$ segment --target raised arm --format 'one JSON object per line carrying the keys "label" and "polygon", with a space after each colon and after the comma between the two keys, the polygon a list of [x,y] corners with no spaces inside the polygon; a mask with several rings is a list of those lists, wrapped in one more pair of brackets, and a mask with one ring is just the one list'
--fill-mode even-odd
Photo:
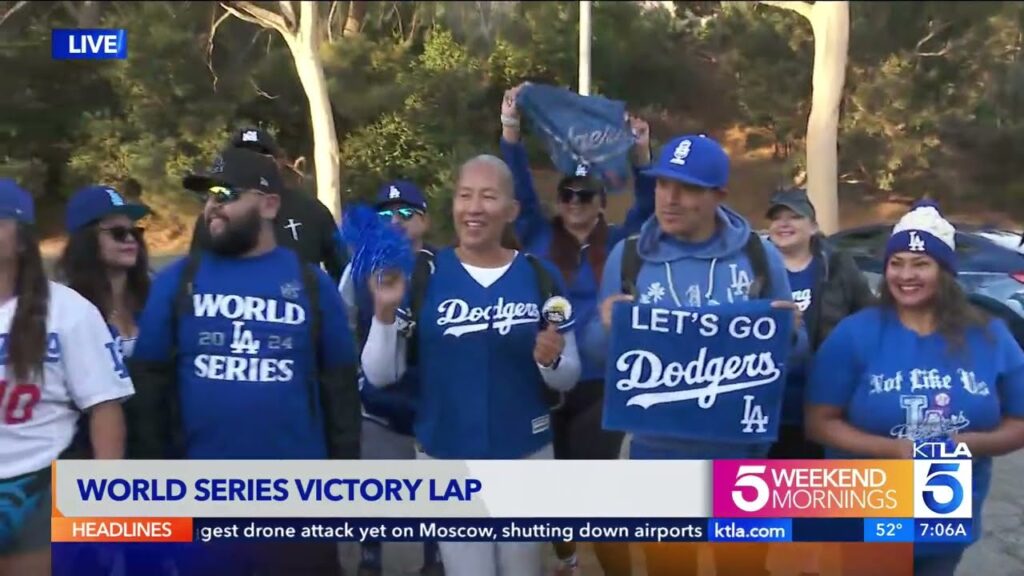
{"label": "raised arm", "polygon": [[516,103],[516,97],[523,84],[507,91],[503,99],[501,109],[502,136],[500,142],[501,152],[513,175],[515,196],[520,205],[520,211],[515,224],[516,233],[521,243],[527,247],[548,225],[535,190],[530,170],[525,146],[521,142],[520,116]]}
{"label": "raised arm", "polygon": [[639,233],[641,227],[654,213],[654,208],[655,179],[648,176],[643,173],[651,164],[652,154],[650,146],[650,131],[648,123],[644,120],[634,116],[630,116],[630,124],[637,141],[632,151],[634,186],[634,204],[627,213],[622,224],[614,228],[609,236],[609,246],[613,246],[621,240],[631,235]]}

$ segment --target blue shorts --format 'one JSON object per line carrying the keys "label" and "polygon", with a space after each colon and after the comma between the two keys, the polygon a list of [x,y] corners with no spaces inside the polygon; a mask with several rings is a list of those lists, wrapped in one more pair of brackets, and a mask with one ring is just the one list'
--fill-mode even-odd
{"label": "blue shorts", "polygon": [[46,469],[8,479],[0,480],[0,556],[34,551],[49,546],[51,538],[51,496],[50,492],[51,478],[50,467]]}

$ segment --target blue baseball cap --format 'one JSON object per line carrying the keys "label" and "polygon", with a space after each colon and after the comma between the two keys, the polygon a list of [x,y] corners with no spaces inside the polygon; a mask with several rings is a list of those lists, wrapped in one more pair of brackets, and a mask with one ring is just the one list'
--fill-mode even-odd
{"label": "blue baseball cap", "polygon": [[93,185],[76,191],[69,200],[66,211],[66,227],[69,232],[75,232],[107,216],[115,214],[122,214],[134,220],[138,220],[150,213],[150,209],[143,204],[128,203],[120,193],[110,186]]}
{"label": "blue baseball cap", "polygon": [[374,208],[379,209],[385,205],[394,204],[402,204],[424,211],[427,209],[427,203],[423,194],[419,188],[412,182],[401,180],[398,180],[386,183],[379,188],[375,200]]}
{"label": "blue baseball cap", "polygon": [[663,146],[657,160],[651,168],[644,171],[645,175],[654,178],[662,178],[704,188],[723,188],[727,185],[730,169],[730,161],[728,155],[718,142],[704,135],[699,134],[676,137]]}
{"label": "blue baseball cap", "polygon": [[13,179],[5,178],[0,180],[0,218],[12,218],[20,222],[28,224],[34,224],[34,201],[31,195],[17,184]]}

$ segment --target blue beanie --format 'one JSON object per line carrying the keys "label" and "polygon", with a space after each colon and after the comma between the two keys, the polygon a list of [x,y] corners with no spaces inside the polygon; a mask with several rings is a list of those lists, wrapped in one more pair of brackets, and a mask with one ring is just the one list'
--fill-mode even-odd
{"label": "blue beanie", "polygon": [[935,259],[938,264],[952,273],[956,275],[955,240],[955,229],[939,212],[937,204],[929,200],[923,200],[914,204],[910,212],[903,216],[895,226],[886,246],[884,261],[887,263],[892,254],[907,252],[925,254]]}

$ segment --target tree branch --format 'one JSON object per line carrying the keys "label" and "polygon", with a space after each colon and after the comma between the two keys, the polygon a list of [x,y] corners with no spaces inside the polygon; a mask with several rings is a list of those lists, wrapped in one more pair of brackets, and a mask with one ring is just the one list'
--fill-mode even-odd
{"label": "tree branch", "polygon": [[762,0],[758,3],[765,5],[789,10],[798,13],[809,21],[812,19],[813,4],[803,1],[788,1]]}
{"label": "tree branch", "polygon": [[332,0],[329,11],[326,25],[328,41],[330,43],[334,43],[334,24],[338,7],[341,3],[337,0]]}
{"label": "tree branch", "polygon": [[300,3],[300,15],[298,25],[299,38],[310,47],[315,47],[319,38],[319,17],[318,6],[316,2],[306,1]]}
{"label": "tree branch", "polygon": [[[216,91],[219,78],[214,68],[212,59],[215,42],[215,37],[218,29],[221,23],[231,16],[230,12],[226,11],[212,23],[208,38],[206,55],[207,57],[207,66],[213,78],[213,88],[215,93]],[[214,9],[214,14],[216,13],[216,9]]]}
{"label": "tree branch", "polygon": [[10,17],[15,13],[27,5],[27,1],[18,1],[1,16],[0,17],[0,26]]}
{"label": "tree branch", "polygon": [[[296,17],[291,1],[280,1],[279,4],[281,8],[281,12],[289,28],[293,30],[297,28]],[[306,4],[306,1],[301,4]]]}
{"label": "tree branch", "polygon": [[259,87],[254,79],[250,78],[250,83],[255,90],[257,94],[261,96],[271,100],[276,100],[281,96],[274,96],[267,93]]}
{"label": "tree branch", "polygon": [[929,20],[928,25],[929,33],[915,44],[915,55],[922,57],[933,57],[942,56],[948,53],[951,48],[951,44],[948,40],[944,45],[943,48],[937,51],[927,52],[921,51],[924,45],[935,38],[940,33],[950,26],[949,22],[936,25],[933,20]]}
{"label": "tree branch", "polygon": [[265,9],[247,1],[234,1],[230,2],[220,2],[221,6],[227,11],[239,19],[258,25],[265,28],[271,28],[278,31],[287,39],[293,37],[295,34],[294,30],[290,29],[282,16],[274,12]]}

